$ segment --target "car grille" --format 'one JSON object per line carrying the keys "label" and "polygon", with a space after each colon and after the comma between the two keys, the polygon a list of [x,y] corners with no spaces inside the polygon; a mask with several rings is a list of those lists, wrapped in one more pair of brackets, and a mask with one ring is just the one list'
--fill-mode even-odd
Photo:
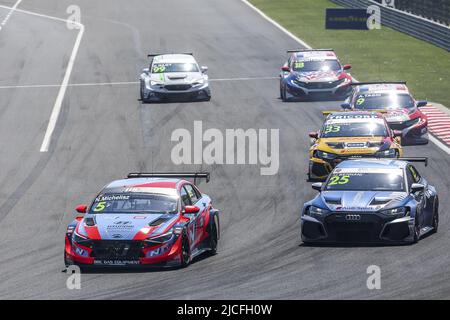
{"label": "car grille", "polygon": [[175,85],[175,84],[173,85],[165,85],[165,88],[170,91],[183,91],[188,90],[192,87],[191,86],[190,84],[179,84]]}
{"label": "car grille", "polygon": [[[381,218],[373,213],[345,212],[330,215],[325,220],[325,225],[329,238],[344,242],[367,242],[380,240],[379,236],[385,221]],[[347,220],[346,215],[360,215],[360,220]]]}
{"label": "car grille", "polygon": [[330,89],[336,87],[336,85],[339,83],[335,82],[309,82],[304,85],[305,88],[310,89]]}
{"label": "car grille", "polygon": [[133,260],[138,260],[142,255],[142,248],[143,244],[142,241],[126,241],[104,240],[99,241],[93,241],[93,249],[92,256],[98,259],[110,259]]}

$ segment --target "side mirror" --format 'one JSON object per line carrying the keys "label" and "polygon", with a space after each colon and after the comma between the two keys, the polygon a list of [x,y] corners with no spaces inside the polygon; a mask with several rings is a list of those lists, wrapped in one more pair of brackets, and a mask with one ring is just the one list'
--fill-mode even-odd
{"label": "side mirror", "polygon": [[143,68],[142,71],[142,73],[149,73],[150,69],[148,68]]}
{"label": "side mirror", "polygon": [[402,135],[402,131],[398,130],[393,130],[393,136],[396,137],[401,137]]}
{"label": "side mirror", "polygon": [[321,192],[323,184],[322,182],[317,182],[315,183],[314,183],[311,185],[312,189],[316,190],[317,191]]}
{"label": "side mirror", "polygon": [[185,206],[184,211],[183,213],[194,214],[198,213],[200,210],[200,208],[196,206],[192,206],[188,205],[189,206]]}
{"label": "side mirror", "polygon": [[201,71],[202,73],[206,73],[208,71],[208,67],[206,66],[201,66]]}
{"label": "side mirror", "polygon": [[351,69],[351,65],[350,64],[346,64],[343,66],[343,70],[347,70]]}
{"label": "side mirror", "polygon": [[423,107],[424,107],[429,103],[426,101],[417,101],[416,105],[418,108]]}
{"label": "side mirror", "polygon": [[79,205],[74,209],[79,213],[86,213],[87,211],[87,206],[85,205]]}
{"label": "side mirror", "polygon": [[280,69],[285,72],[290,72],[290,70],[289,66],[284,66]]}
{"label": "side mirror", "polygon": [[350,110],[351,108],[351,107],[350,103],[342,103],[341,106],[342,109],[346,110]]}
{"label": "side mirror", "polygon": [[417,183],[413,183],[411,186],[411,193],[423,192],[425,190],[425,186],[423,184]]}
{"label": "side mirror", "polygon": [[309,132],[309,137],[316,139],[318,138],[318,132]]}

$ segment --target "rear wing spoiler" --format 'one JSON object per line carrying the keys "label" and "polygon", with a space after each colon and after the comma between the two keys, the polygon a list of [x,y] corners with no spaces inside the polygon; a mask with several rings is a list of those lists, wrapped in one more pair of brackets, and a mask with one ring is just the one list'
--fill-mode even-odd
{"label": "rear wing spoiler", "polygon": [[351,110],[345,109],[341,109],[343,110],[330,110],[322,111],[322,113],[325,117],[333,113],[340,112],[358,112],[363,111],[371,113],[380,113],[385,114],[383,113],[388,113],[388,110],[378,109],[369,110],[363,109]]}
{"label": "rear wing spoiler", "polygon": [[424,163],[425,166],[428,166],[428,158],[426,157],[401,157],[396,159],[399,160],[410,162],[420,162]]}
{"label": "rear wing spoiler", "polygon": [[375,81],[373,82],[354,82],[349,85],[354,86],[367,85],[378,84],[401,84],[406,85],[406,81]]}
{"label": "rear wing spoiler", "polygon": [[356,160],[375,159],[380,159],[378,160],[386,159],[397,160],[409,162],[419,162],[424,163],[425,166],[428,166],[428,158],[426,157],[408,157],[390,158],[372,158],[364,157],[366,158],[358,157],[350,157],[345,160]]}
{"label": "rear wing spoiler", "polygon": [[322,51],[334,51],[334,49],[291,49],[287,50],[287,53],[301,52],[305,52]]}
{"label": "rear wing spoiler", "polygon": [[178,54],[193,55],[193,53],[192,52],[188,53],[179,53],[172,52],[168,53],[151,53],[146,56],[148,57],[152,57],[168,54]]}
{"label": "rear wing spoiler", "polygon": [[126,178],[193,178],[194,180],[194,184],[196,184],[196,180],[199,179],[205,179],[207,183],[210,181],[210,173],[208,172],[190,172],[180,173],[170,172],[148,173],[144,173],[138,172],[140,173],[129,173]]}

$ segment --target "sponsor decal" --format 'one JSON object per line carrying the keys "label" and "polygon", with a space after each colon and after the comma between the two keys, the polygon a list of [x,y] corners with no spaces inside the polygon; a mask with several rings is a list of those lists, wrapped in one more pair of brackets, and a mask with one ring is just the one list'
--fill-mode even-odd
{"label": "sponsor decal", "polygon": [[130,196],[128,195],[101,195],[95,199],[95,202],[109,201],[124,200],[129,200]]}

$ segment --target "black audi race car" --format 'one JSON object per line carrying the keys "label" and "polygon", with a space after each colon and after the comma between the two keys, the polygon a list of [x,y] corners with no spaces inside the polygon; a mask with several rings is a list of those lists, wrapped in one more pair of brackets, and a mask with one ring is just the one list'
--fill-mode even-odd
{"label": "black audi race car", "polygon": [[428,233],[437,231],[439,220],[439,199],[436,189],[424,179],[410,162],[415,161],[427,162],[427,158],[403,158],[403,160],[391,159],[369,159],[347,160],[337,165],[328,178],[325,183],[315,183],[311,186],[320,193],[314,199],[304,204],[301,215],[301,239],[306,243],[360,242],[365,243],[373,242],[378,243],[416,243],[420,237]]}

